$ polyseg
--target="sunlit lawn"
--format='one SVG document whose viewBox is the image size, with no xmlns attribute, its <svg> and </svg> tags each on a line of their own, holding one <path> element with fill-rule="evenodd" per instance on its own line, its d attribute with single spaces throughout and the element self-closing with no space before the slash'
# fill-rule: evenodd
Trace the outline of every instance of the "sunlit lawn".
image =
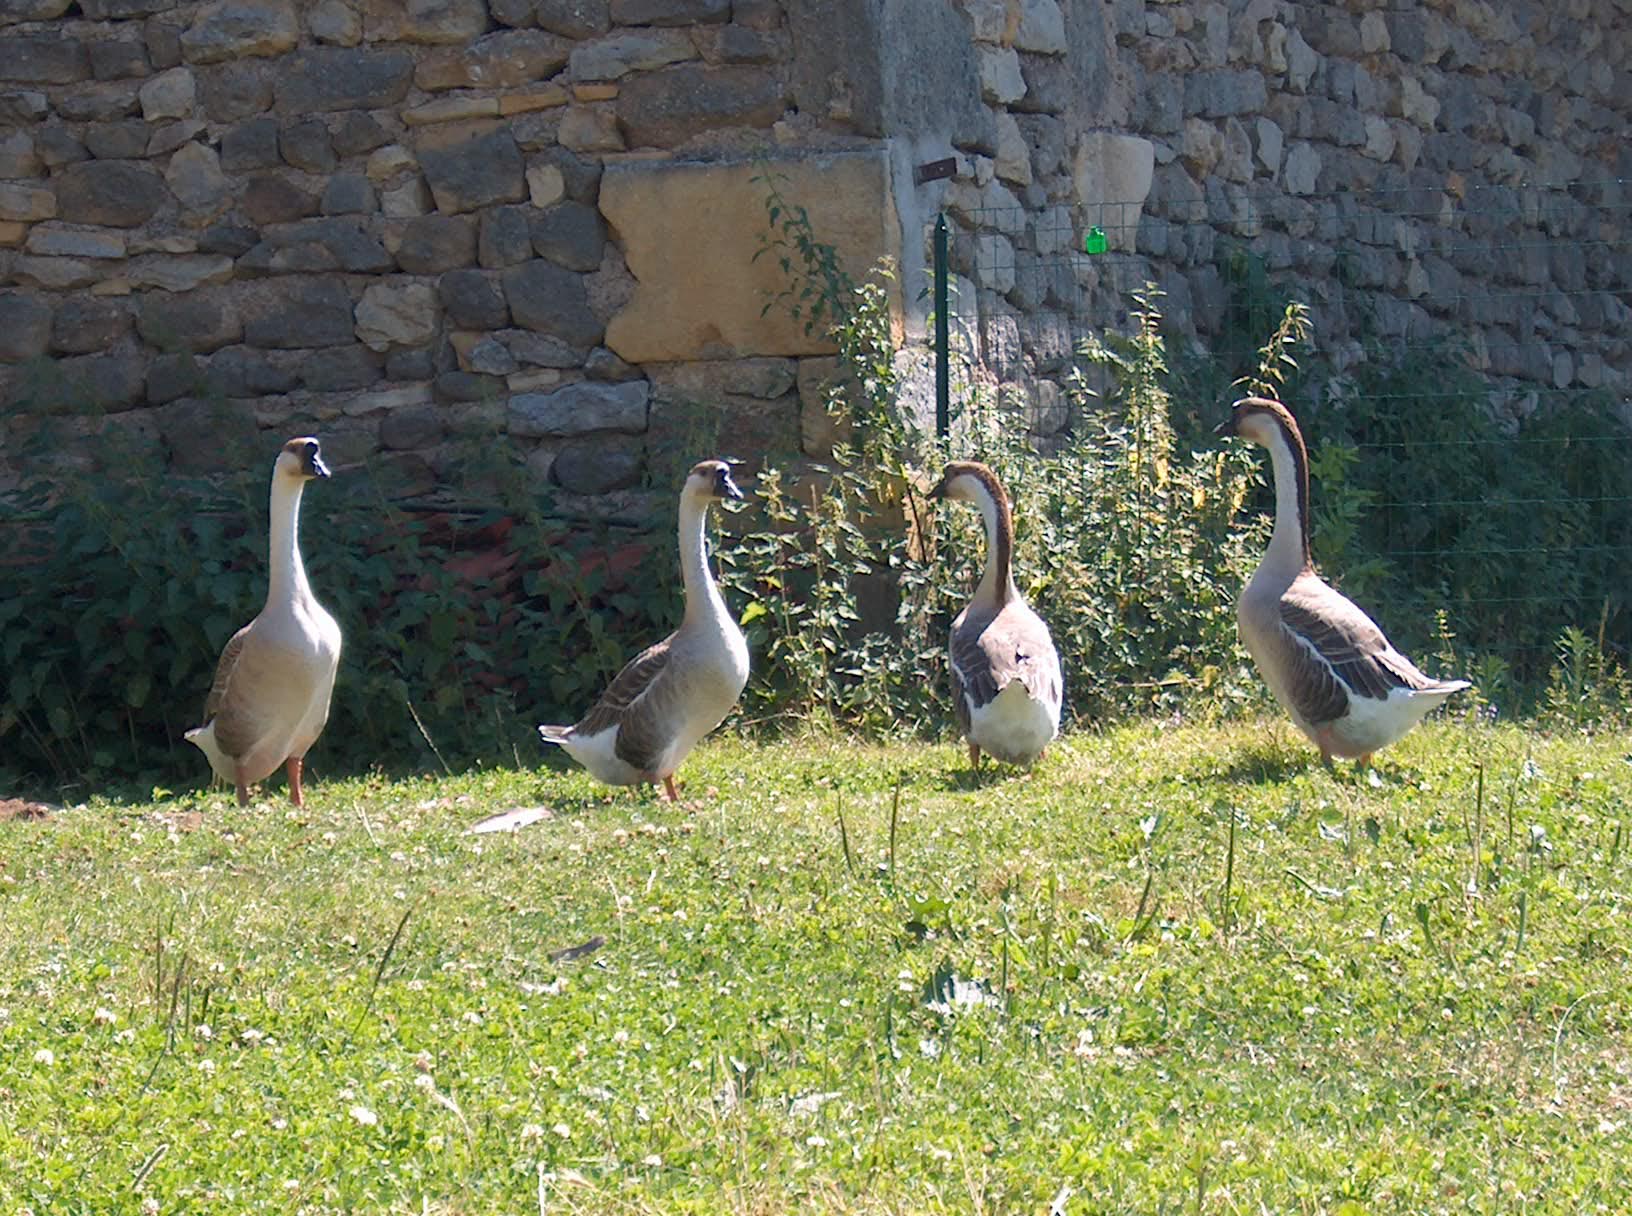
<svg viewBox="0 0 1632 1216">
<path fill-rule="evenodd" d="M 43 821 L 0 822 L 0 1212 L 1028 1212 L 1569 1212 L 1626 1210 L 1632 1191 L 1632 1056 L 1627 905 L 1632 742 L 1441 722 L 1385 753 L 1375 777 L 1323 769 L 1288 727 L 1268 722 L 1225 729 L 1138 727 L 1062 740 L 1031 778 L 1008 772 L 971 781 L 953 744 L 876 747 L 830 738 L 762 745 L 715 737 L 687 763 L 680 807 L 645 793 L 606 793 L 579 772 L 547 768 L 399 782 L 322 780 L 320 748 L 306 812 L 287 807 L 280 786 L 243 811 L 223 793 L 75 807 Z M 552 815 L 512 834 L 465 834 L 490 813 L 543 804 Z"/>
</svg>

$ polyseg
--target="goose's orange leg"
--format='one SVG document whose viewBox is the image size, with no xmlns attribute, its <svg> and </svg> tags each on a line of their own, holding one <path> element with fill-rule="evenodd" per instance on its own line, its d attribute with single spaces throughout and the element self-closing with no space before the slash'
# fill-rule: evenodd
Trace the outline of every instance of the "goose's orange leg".
<svg viewBox="0 0 1632 1216">
<path fill-rule="evenodd" d="M 287 759 L 286 766 L 290 790 L 290 797 L 294 806 L 304 809 L 304 802 L 302 784 L 303 757 L 296 757 L 292 756 Z"/>
</svg>

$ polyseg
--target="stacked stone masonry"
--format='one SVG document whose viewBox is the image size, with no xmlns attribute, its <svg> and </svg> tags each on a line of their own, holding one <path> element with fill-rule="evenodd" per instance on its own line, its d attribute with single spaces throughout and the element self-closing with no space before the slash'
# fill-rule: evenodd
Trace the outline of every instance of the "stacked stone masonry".
<svg viewBox="0 0 1632 1216">
<path fill-rule="evenodd" d="M 1067 425 L 1060 384 L 1081 325 L 1124 323 L 1129 281 L 1157 281 L 1171 321 L 1205 342 L 1224 309 L 1218 245 L 1239 240 L 1304 289 L 1324 341 L 1358 358 L 1358 303 L 1385 334 L 1444 326 L 1468 333 L 1491 372 L 1525 383 L 1627 390 L 1632 89 L 1632 0 L 1418 4 L 1053 0 L 0 0 L 0 491 L 17 480 L 14 454 L 46 414 L 157 441 L 177 472 L 212 472 L 228 437 L 274 440 L 310 427 L 342 465 L 366 460 L 410 494 L 430 491 L 449 468 L 460 436 L 498 433 L 567 498 L 605 516 L 629 512 L 653 457 L 696 441 L 700 409 L 735 456 L 821 457 L 834 433 L 819 404 L 832 350 L 771 301 L 787 282 L 763 247 L 767 173 L 860 274 L 880 256 L 903 262 L 896 303 L 906 335 L 922 339 L 924 234 L 937 210 L 951 217 L 960 332 L 981 376 L 1027 394 L 1039 434 Z M 1102 216 L 1121 273 L 1076 251 L 1082 215 Z M 918 182 L 915 166 L 953 156 L 955 178 Z"/>
</svg>

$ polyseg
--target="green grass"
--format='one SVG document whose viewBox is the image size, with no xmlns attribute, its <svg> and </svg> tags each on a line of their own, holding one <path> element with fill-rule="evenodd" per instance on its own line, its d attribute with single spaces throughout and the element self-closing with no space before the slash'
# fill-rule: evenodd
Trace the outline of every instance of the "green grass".
<svg viewBox="0 0 1632 1216">
<path fill-rule="evenodd" d="M 1007 773 L 972 782 L 955 746 L 711 740 L 688 763 L 681 807 L 629 791 L 609 796 L 577 771 L 490 772 L 438 780 L 325 782 L 317 771 L 305 813 L 269 796 L 243 811 L 222 794 L 82 806 L 45 820 L 0 823 L 0 1212 L 551 1212 L 1044 1212 L 1062 1194 L 1069 1212 L 1611 1212 L 1632 1194 L 1627 809 L 1632 799 L 1629 741 L 1450 723 L 1431 724 L 1389 751 L 1375 777 L 1323 770 L 1288 726 L 1269 722 L 1221 729 L 1141 726 L 1061 741 L 1033 777 Z M 462 834 L 487 813 L 545 802 L 554 816 L 508 836 Z M 596 940 L 598 950 L 552 962 L 552 952 Z"/>
</svg>

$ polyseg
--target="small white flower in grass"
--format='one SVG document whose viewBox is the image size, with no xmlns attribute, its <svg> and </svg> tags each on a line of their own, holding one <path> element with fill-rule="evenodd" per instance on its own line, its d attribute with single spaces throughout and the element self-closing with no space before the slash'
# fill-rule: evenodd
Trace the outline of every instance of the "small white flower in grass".
<svg viewBox="0 0 1632 1216">
<path fill-rule="evenodd" d="M 570 1128 L 566 1123 L 559 1122 L 551 1128 L 555 1135 L 563 1139 L 569 1139 L 572 1133 Z"/>
<path fill-rule="evenodd" d="M 133 1042 L 136 1037 L 136 1032 L 134 1028 L 128 1027 L 115 1032 L 114 1038 L 116 1042 L 127 1044 Z"/>
<path fill-rule="evenodd" d="M 201 1023 L 195 1026 L 194 1032 L 197 1037 L 204 1040 L 209 1040 L 213 1039 L 214 1035 L 213 1029 L 210 1025 Z"/>
<path fill-rule="evenodd" d="M 56 1059 L 54 1054 L 49 1048 L 42 1048 L 34 1053 L 33 1060 L 34 1063 L 45 1067 L 50 1067 L 54 1066 Z"/>
<path fill-rule="evenodd" d="M 416 1087 L 426 1090 L 435 1090 L 435 1082 L 434 1077 L 427 1073 L 418 1075 L 414 1079 L 414 1083 Z"/>
<path fill-rule="evenodd" d="M 161 1209 L 160 1203 L 158 1199 L 152 1196 L 145 1196 L 141 1203 L 141 1210 L 144 1216 L 157 1216 Z"/>
<path fill-rule="evenodd" d="M 472 1010 L 466 1012 L 463 1016 L 462 1020 L 471 1025 L 478 1026 L 482 1025 L 483 1019 L 481 1014 L 476 1011 Z"/>
<path fill-rule="evenodd" d="M 197 1066 L 198 1070 L 207 1075 L 213 1075 L 216 1071 L 216 1064 L 214 1060 L 207 1058 L 198 1061 Z"/>
<path fill-rule="evenodd" d="M 528 1123 L 523 1125 L 520 1134 L 520 1138 L 523 1143 L 528 1143 L 543 1139 L 545 1129 L 538 1123 Z"/>
<path fill-rule="evenodd" d="M 282 1185 L 285 1190 L 293 1192 L 300 1188 L 300 1182 L 292 1178 L 288 1178 L 283 1181 Z"/>
<path fill-rule="evenodd" d="M 620 1029 L 613 1033 L 611 1037 L 611 1042 L 616 1045 L 621 1045 L 627 1043 L 630 1037 L 627 1031 Z"/>
<path fill-rule="evenodd" d="M 288 1121 L 281 1117 L 272 1119 L 270 1125 L 274 1131 L 282 1131 L 287 1129 L 288 1125 Z"/>
<path fill-rule="evenodd" d="M 253 1045 L 262 1041 L 265 1037 L 263 1032 L 256 1028 L 250 1027 L 240 1032 L 240 1040 L 247 1045 Z"/>
<path fill-rule="evenodd" d="M 808 1147 L 817 1148 L 822 1148 L 828 1145 L 827 1139 L 819 1135 L 814 1134 L 809 1136 L 805 1139 L 805 1143 Z"/>
<path fill-rule="evenodd" d="M 118 1021 L 117 1016 L 114 1012 L 103 1007 L 98 1007 L 93 1014 L 93 1021 L 99 1025 L 110 1025 Z"/>
<path fill-rule="evenodd" d="M 359 1124 L 366 1127 L 372 1127 L 378 1125 L 378 1115 L 367 1107 L 357 1104 L 350 1106 L 349 1113 L 351 1118 Z"/>
<path fill-rule="evenodd" d="M 337 841 L 337 837 L 334 832 L 330 831 L 323 834 L 322 839 L 325 844 L 333 845 Z"/>
<path fill-rule="evenodd" d="M 661 1168 L 663 1163 L 661 1157 L 656 1154 L 650 1154 L 642 1159 L 641 1164 L 650 1168 Z"/>
</svg>

